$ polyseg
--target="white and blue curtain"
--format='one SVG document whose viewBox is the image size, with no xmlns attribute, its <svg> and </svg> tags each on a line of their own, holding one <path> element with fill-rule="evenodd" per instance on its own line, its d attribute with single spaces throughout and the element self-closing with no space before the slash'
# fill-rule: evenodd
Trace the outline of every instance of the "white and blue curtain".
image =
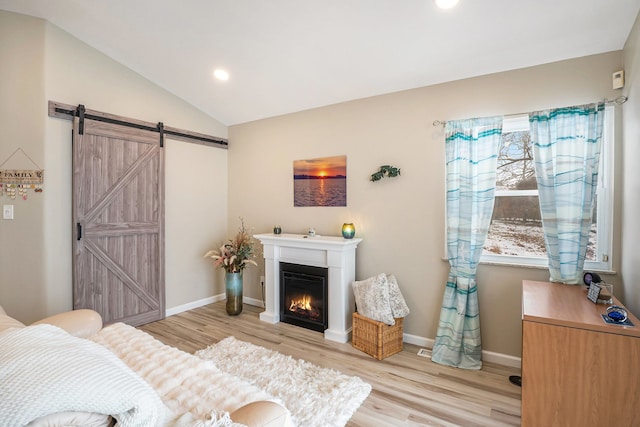
<svg viewBox="0 0 640 427">
<path fill-rule="evenodd" d="M 551 281 L 571 284 L 575 284 L 581 281 L 589 234 L 595 194 L 597 188 L 599 163 L 602 141 L 604 117 L 604 103 L 578 106 L 541 111 L 530 114 L 530 131 L 532 140 L 539 196 Z"/>
<path fill-rule="evenodd" d="M 490 223 L 494 203 L 497 161 L 502 128 L 502 117 L 448 121 L 446 127 L 447 247 L 450 271 L 445 290 L 438 329 L 432 353 L 432 360 L 437 363 L 469 369 L 480 369 L 482 365 L 482 355 L 477 288 L 475 279 L 477 267 Z"/>
</svg>

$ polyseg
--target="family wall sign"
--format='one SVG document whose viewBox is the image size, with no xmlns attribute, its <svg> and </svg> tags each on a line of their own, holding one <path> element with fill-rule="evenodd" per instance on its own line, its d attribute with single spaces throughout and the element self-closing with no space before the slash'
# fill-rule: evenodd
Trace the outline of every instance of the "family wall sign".
<svg viewBox="0 0 640 427">
<path fill-rule="evenodd" d="M 29 189 L 35 192 L 42 192 L 43 184 L 44 170 L 37 165 L 20 147 L 0 165 L 0 197 L 6 196 L 12 199 L 19 197 L 26 201 Z M 1 169 L 17 152 L 22 152 L 38 169 Z"/>
</svg>

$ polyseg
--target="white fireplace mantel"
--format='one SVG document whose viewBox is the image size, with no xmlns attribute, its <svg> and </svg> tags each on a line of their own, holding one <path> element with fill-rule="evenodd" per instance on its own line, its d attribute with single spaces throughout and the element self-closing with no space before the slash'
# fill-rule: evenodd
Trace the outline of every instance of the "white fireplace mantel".
<svg viewBox="0 0 640 427">
<path fill-rule="evenodd" d="M 280 262 L 328 268 L 328 327 L 324 333 L 325 339 L 344 343 L 349 341 L 352 327 L 352 314 L 355 309 L 355 303 L 351 285 L 355 278 L 355 253 L 357 245 L 361 242 L 362 238 L 345 239 L 341 237 L 327 236 L 318 236 L 310 237 L 306 235 L 286 234 L 261 234 L 253 236 L 263 244 L 265 264 L 265 311 L 260 314 L 260 320 L 277 324 L 280 320 Z"/>
</svg>

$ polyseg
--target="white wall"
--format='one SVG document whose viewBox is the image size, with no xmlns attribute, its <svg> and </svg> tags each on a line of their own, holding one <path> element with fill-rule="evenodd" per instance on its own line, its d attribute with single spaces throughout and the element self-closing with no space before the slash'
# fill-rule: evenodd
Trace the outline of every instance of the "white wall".
<svg viewBox="0 0 640 427">
<path fill-rule="evenodd" d="M 47 100 L 75 105 L 83 103 L 87 108 L 153 122 L 163 121 L 164 125 L 227 138 L 227 128 L 188 104 L 45 21 L 7 12 L 0 12 L 0 27 L 4 33 L 1 40 L 0 70 L 19 74 L 24 66 L 16 60 L 26 56 L 24 62 L 36 76 L 31 80 L 42 84 L 30 88 L 37 99 L 30 101 L 4 91 L 0 92 L 0 105 L 12 105 L 17 115 L 29 115 L 31 121 L 27 124 L 2 117 L 2 128 L 14 135 L 15 145 L 33 144 L 32 150 L 45 169 L 45 182 L 39 208 L 36 198 L 22 202 L 16 212 L 17 221 L 1 223 L 0 233 L 3 245 L 29 248 L 35 256 L 29 260 L 27 250 L 21 249 L 17 257 L 2 256 L 0 260 L 0 302 L 9 313 L 26 322 L 33 321 L 42 316 L 69 309 L 72 305 L 71 208 L 71 121 L 47 117 Z M 206 250 L 227 237 L 227 150 L 168 140 L 166 146 L 166 241 L 166 307 L 170 308 L 223 293 L 222 279 L 202 256 Z M 20 264 L 24 258 L 24 265 L 13 274 L 16 258 Z M 22 27 L 40 36 L 23 36 Z M 29 126 L 40 127 L 40 133 L 30 131 Z M 3 143 L 0 154 L 8 151 Z"/>
<path fill-rule="evenodd" d="M 637 164 L 640 157 L 640 16 L 639 16 L 627 41 L 624 50 L 625 74 L 626 79 L 624 91 L 629 98 L 623 109 L 624 131 L 621 158 L 624 179 L 622 183 L 623 204 L 622 215 L 622 258 L 621 269 L 624 285 L 624 302 L 636 315 L 640 315 L 640 252 L 639 248 L 640 236 L 640 169 Z"/>
<path fill-rule="evenodd" d="M 21 152 L 6 160 L 19 147 L 39 166 L 45 169 L 45 180 L 52 171 L 48 170 L 44 157 L 45 117 L 42 113 L 42 107 L 45 103 L 43 70 L 45 29 L 42 21 L 34 19 L 20 19 L 18 15 L 0 12 L 0 163 L 3 169 L 37 169 Z M 44 271 L 44 249 L 42 244 L 44 225 L 44 193 L 37 194 L 30 191 L 27 202 L 18 198 L 11 200 L 8 196 L 0 197 L 0 204 L 14 205 L 14 220 L 0 220 L 0 303 L 9 313 L 14 314 L 31 311 L 41 313 L 46 312 L 47 294 L 43 291 Z"/>
<path fill-rule="evenodd" d="M 365 238 L 357 250 L 357 278 L 362 279 L 383 272 L 395 274 L 412 311 L 405 321 L 405 333 L 418 337 L 434 339 L 437 327 L 443 291 L 448 272 L 448 263 L 444 261 L 444 129 L 432 125 L 432 121 L 527 112 L 545 108 L 583 104 L 617 96 L 619 92 L 611 89 L 611 74 L 622 67 L 622 52 L 615 52 L 364 99 L 230 127 L 229 172 L 229 228 L 235 227 L 235 218 L 242 216 L 258 232 L 270 232 L 274 224 L 280 224 L 285 232 L 303 233 L 312 225 L 319 234 L 339 235 L 342 222 L 355 222 L 357 236 Z M 521 283 L 522 279 L 549 280 L 547 270 L 481 265 L 478 272 L 483 348 L 487 351 L 516 356 L 521 354 Z M 348 181 L 347 207 L 318 208 L 293 206 L 292 161 L 333 155 L 347 155 Z M 368 178 L 384 163 L 400 167 L 402 176 L 373 183 Z M 262 270 L 249 271 L 254 279 L 246 281 L 245 294 L 255 298 L 261 298 L 256 278 Z M 616 284 L 617 276 L 606 278 Z"/>
</svg>

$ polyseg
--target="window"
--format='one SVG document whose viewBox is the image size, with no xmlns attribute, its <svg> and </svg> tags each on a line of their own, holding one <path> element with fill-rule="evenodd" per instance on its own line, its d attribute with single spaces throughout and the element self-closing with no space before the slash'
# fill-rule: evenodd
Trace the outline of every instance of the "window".
<svg viewBox="0 0 640 427">
<path fill-rule="evenodd" d="M 504 118 L 501 144 L 498 160 L 494 209 L 487 239 L 485 243 L 481 260 L 483 262 L 547 266 L 545 242 L 540 211 L 534 163 L 527 115 Z M 613 189 L 613 124 L 614 106 L 607 106 L 605 110 L 605 119 L 600 163 L 599 182 L 592 218 L 592 224 L 585 263 L 584 270 L 611 270 L 610 253 L 612 235 Z"/>
</svg>

